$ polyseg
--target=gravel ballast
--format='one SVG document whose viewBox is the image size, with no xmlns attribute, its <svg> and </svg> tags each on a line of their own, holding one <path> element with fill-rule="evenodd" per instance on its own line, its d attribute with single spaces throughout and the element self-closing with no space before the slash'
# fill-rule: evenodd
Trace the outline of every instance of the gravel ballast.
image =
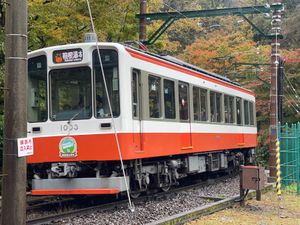
<svg viewBox="0 0 300 225">
<path fill-rule="evenodd" d="M 135 205 L 135 211 L 131 212 L 127 207 L 120 208 L 116 210 L 99 211 L 95 210 L 83 215 L 62 219 L 54 222 L 51 224 L 78 225 L 93 224 L 97 225 L 106 224 L 104 225 L 129 224 L 131 225 L 136 224 L 145 224 L 156 221 L 163 218 L 193 209 L 195 208 L 212 202 L 203 196 L 221 198 L 232 197 L 239 194 L 239 177 L 234 178 L 229 178 L 224 181 L 219 181 L 219 182 L 187 191 L 183 191 L 179 193 L 173 193 L 169 195 L 167 199 L 151 200 L 144 203 L 139 203 Z"/>
</svg>

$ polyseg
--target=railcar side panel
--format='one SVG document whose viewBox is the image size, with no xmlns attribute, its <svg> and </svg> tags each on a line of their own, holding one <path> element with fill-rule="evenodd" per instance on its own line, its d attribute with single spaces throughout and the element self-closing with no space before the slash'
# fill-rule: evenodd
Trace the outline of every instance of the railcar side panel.
<svg viewBox="0 0 300 225">
<path fill-rule="evenodd" d="M 126 179 L 133 191 L 141 192 L 146 191 L 149 184 L 167 190 L 169 186 L 176 184 L 178 179 L 194 173 L 231 169 L 240 163 L 245 162 L 244 156 L 249 159 L 250 152 L 257 144 L 257 132 L 254 113 L 255 94 L 225 79 L 207 75 L 203 71 L 190 68 L 138 50 L 112 43 L 102 43 L 99 48 L 106 49 L 107 54 L 103 59 L 109 79 L 110 95 L 119 108 L 115 122 L 115 130 L 109 114 L 99 110 L 105 104 L 103 79 L 101 73 L 99 61 L 95 53 L 96 43 L 85 43 L 47 48 L 30 53 L 31 57 L 47 55 L 46 82 L 46 100 L 47 106 L 43 115 L 44 121 L 32 121 L 28 123 L 28 134 L 34 138 L 34 155 L 27 158 L 28 164 L 32 164 L 32 182 L 34 194 L 92 194 L 117 193 L 126 189 L 120 168 L 120 158 L 114 133 L 116 130 L 127 174 Z M 195 114 L 193 95 L 194 87 L 205 90 L 207 94 L 206 121 L 200 121 L 200 116 Z M 242 116 L 245 110 L 249 114 L 247 119 L 240 118 L 239 124 L 236 115 L 226 124 L 224 118 L 215 120 L 211 118 L 227 117 L 224 107 L 225 97 L 230 102 L 236 104 L 230 109 Z M 167 117 L 165 95 L 169 91 L 163 86 L 165 80 L 169 81 L 170 89 L 174 94 L 172 105 L 173 118 Z M 77 60 L 67 63 L 54 63 L 54 52 L 58 52 L 58 58 L 61 51 L 69 56 L 83 54 Z M 37 91 L 41 66 L 37 64 L 29 88 L 33 94 Z M 38 99 L 33 98 L 32 104 L 27 107 L 32 114 L 39 113 Z M 155 98 L 150 99 L 150 94 L 158 90 L 160 97 L 158 105 Z M 159 105 L 159 116 L 154 115 L 150 108 Z M 79 100 L 83 100 L 84 104 L 76 109 L 67 107 L 69 102 L 73 106 L 81 105 Z M 209 106 L 210 96 L 215 96 L 215 102 L 213 106 Z M 75 76 L 73 72 L 82 67 L 84 71 Z M 152 87 L 151 79 L 161 82 L 156 86 Z M 136 95 L 134 101 L 133 92 L 135 87 Z M 89 112 L 88 116 L 82 115 L 85 111 Z M 237 110 L 237 98 L 240 105 Z M 210 107 L 216 110 L 213 114 Z"/>
<path fill-rule="evenodd" d="M 244 148 L 250 148 L 256 145 L 256 134 L 243 134 L 243 142 L 239 138 L 239 134 L 231 133 L 198 133 L 192 134 L 192 145 L 186 146 L 187 142 L 182 142 L 182 137 L 190 134 L 184 133 L 162 133 L 146 133 L 142 134 L 143 138 L 143 151 L 136 151 L 134 145 L 132 138 L 132 134 L 128 133 L 124 134 L 124 133 L 118 135 L 122 153 L 123 160 L 130 160 L 140 158 L 150 158 L 173 155 L 202 152 L 211 152 L 221 150 Z M 35 155 L 27 158 L 28 163 L 61 162 L 86 161 L 91 161 L 95 160 L 99 161 L 103 161 L 107 160 L 116 161 L 120 159 L 117 148 L 114 134 L 103 134 L 99 135 L 96 134 L 92 135 L 87 135 L 71 136 L 77 141 L 77 156 L 73 158 L 61 158 L 59 155 L 59 144 L 62 138 L 61 136 L 42 138 L 35 138 L 34 143 Z"/>
</svg>

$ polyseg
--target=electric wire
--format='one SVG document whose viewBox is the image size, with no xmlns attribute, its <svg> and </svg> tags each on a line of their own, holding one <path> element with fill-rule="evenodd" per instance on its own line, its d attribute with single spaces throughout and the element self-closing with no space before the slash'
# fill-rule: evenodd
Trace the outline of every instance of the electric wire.
<svg viewBox="0 0 300 225">
<path fill-rule="evenodd" d="M 286 96 L 285 98 L 290 101 L 290 103 L 294 105 L 298 110 L 299 112 L 300 110 L 300 108 L 298 102 L 300 101 L 298 100 L 294 98 L 293 99 L 293 94 L 287 89 L 286 88 L 284 89 L 286 92 Z"/>
<path fill-rule="evenodd" d="M 286 75 L 284 73 L 284 78 L 288 83 L 288 87 L 285 88 L 286 92 L 290 95 L 289 97 L 294 101 L 298 108 L 299 106 L 298 104 L 300 100 L 299 97 L 298 92 L 297 94 L 296 90 Z M 290 89 L 293 91 L 288 90 Z"/>
<path fill-rule="evenodd" d="M 121 151 L 121 149 L 118 136 L 117 133 L 116 127 L 115 120 L 113 116 L 112 108 L 108 90 L 106 81 L 101 57 L 100 50 L 98 42 L 98 37 L 96 33 L 91 10 L 89 0 L 86 0 L 87 5 L 89 13 L 92 29 L 96 37 L 96 46 L 99 59 L 99 62 L 103 80 L 105 90 L 108 101 L 108 104 L 112 121 L 113 128 L 114 130 L 114 134 L 118 151 L 118 152 L 120 159 L 121 167 L 123 175 L 126 188 L 127 195 L 129 203 L 130 210 L 133 212 L 135 211 L 133 203 L 132 203 L 129 191 L 129 186 L 127 182 L 126 175 L 124 167 L 123 159 Z"/>
<path fill-rule="evenodd" d="M 168 3 L 163 2 L 163 4 L 167 6 L 168 8 L 173 10 L 180 15 L 181 15 L 186 18 L 188 19 L 189 18 L 176 9 L 167 4 Z M 168 12 L 167 12 L 168 14 L 170 13 Z"/>
<path fill-rule="evenodd" d="M 291 91 L 286 88 L 283 89 L 286 91 L 286 95 L 287 95 L 289 99 L 290 97 L 290 100 L 294 102 L 297 107 L 299 108 L 299 99 L 296 99 L 293 94 L 294 93 L 289 92 Z"/>
<path fill-rule="evenodd" d="M 300 111 L 296 109 L 296 107 L 292 104 L 290 102 L 289 106 L 292 106 L 293 110 L 294 109 L 297 114 L 300 114 Z M 286 96 L 282 96 L 285 98 L 288 100 Z"/>
<path fill-rule="evenodd" d="M 294 95 L 295 97 L 295 92 L 296 92 L 293 87 L 289 86 L 290 87 L 285 87 L 283 88 L 286 94 L 287 95 L 283 95 L 284 98 L 288 101 L 289 105 L 291 105 L 294 110 L 298 113 L 300 112 L 300 107 L 298 103 L 299 103 L 299 99 L 295 98 Z M 291 90 L 290 92 L 290 89 L 293 90 L 294 93 L 293 94 Z M 290 84 L 291 86 L 291 83 Z"/>
<path fill-rule="evenodd" d="M 300 108 L 296 101 L 296 100 L 291 97 L 290 93 L 286 92 L 286 95 L 284 96 L 295 109 L 300 112 Z M 287 91 L 286 89 L 285 91 Z"/>
<path fill-rule="evenodd" d="M 287 81 L 292 90 L 294 91 L 296 98 L 299 98 L 299 95 L 294 87 L 288 77 L 284 74 L 284 77 Z"/>
</svg>

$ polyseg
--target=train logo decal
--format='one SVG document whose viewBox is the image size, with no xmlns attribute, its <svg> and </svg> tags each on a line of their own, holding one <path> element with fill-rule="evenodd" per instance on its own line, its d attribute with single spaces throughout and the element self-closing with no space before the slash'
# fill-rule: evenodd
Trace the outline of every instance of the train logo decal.
<svg viewBox="0 0 300 225">
<path fill-rule="evenodd" d="M 72 158 L 77 157 L 77 143 L 75 139 L 71 137 L 65 137 L 60 141 L 59 146 L 59 150 L 60 150 L 59 154 L 61 158 Z"/>
</svg>

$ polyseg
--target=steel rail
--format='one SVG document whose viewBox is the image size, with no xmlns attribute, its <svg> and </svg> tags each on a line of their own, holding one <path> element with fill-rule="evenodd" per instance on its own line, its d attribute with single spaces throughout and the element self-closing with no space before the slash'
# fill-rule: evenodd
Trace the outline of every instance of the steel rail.
<svg viewBox="0 0 300 225">
<path fill-rule="evenodd" d="M 104 211 L 102 210 L 116 209 L 128 206 L 128 199 L 121 200 L 117 200 L 113 202 L 98 205 L 90 206 L 78 209 L 71 210 L 66 212 L 63 212 L 56 214 L 44 216 L 27 220 L 27 225 L 35 225 L 49 223 L 56 220 L 73 216 L 83 215 L 91 212 L 92 211 L 99 210 Z M 134 200 L 134 204 L 146 202 L 150 200 L 156 199 L 167 198 L 173 194 L 205 186 L 212 183 L 216 183 L 221 182 L 229 178 L 231 176 L 228 175 L 220 177 L 214 179 L 210 179 L 189 185 L 179 187 L 172 189 L 167 192 L 160 192 L 148 195 L 142 196 Z M 203 196 L 204 199 L 209 199 L 213 201 L 217 201 L 223 198 L 215 197 Z M 44 207 L 47 205 L 45 204 L 40 207 Z"/>
<path fill-rule="evenodd" d="M 146 224 L 147 225 L 167 225 L 172 224 L 174 225 L 179 224 L 183 224 L 199 218 L 228 208 L 232 208 L 234 205 L 238 204 L 239 199 L 240 201 L 240 197 L 241 196 L 237 195 L 236 196 L 216 201 L 217 202 L 210 203 L 206 205 L 195 208 L 186 212 L 179 213 L 163 219 Z M 262 191 L 262 193 L 266 193 L 266 192 L 271 190 L 274 186 L 274 184 L 268 184 Z M 255 197 L 256 196 L 256 192 L 251 190 L 246 198 L 247 199 L 251 199 Z"/>
</svg>

